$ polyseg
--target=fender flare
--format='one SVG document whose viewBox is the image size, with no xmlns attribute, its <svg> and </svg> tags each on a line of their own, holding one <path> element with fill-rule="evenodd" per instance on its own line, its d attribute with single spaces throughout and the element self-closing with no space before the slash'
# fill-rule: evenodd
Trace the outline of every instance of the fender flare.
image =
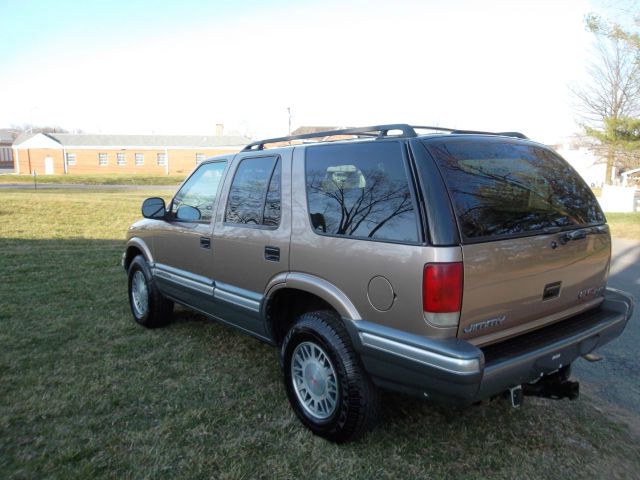
<svg viewBox="0 0 640 480">
<path fill-rule="evenodd" d="M 342 318 L 353 320 L 360 320 L 362 317 L 356 308 L 344 292 L 334 285 L 326 280 L 310 274 L 298 272 L 290 272 L 277 275 L 271 280 L 267 286 L 261 308 L 261 312 L 264 318 L 267 306 L 277 291 L 287 288 L 300 290 L 317 296 L 325 301 L 335 309 Z"/>
<path fill-rule="evenodd" d="M 129 248 L 134 247 L 140 250 L 150 266 L 153 266 L 154 260 L 150 249 L 146 243 L 141 238 L 137 237 L 132 237 L 127 241 L 125 251 L 125 256 L 129 249 Z"/>
</svg>

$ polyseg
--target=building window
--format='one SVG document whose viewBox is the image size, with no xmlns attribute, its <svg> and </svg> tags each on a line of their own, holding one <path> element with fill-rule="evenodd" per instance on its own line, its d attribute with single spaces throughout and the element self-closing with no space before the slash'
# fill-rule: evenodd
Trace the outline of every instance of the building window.
<svg viewBox="0 0 640 480">
<path fill-rule="evenodd" d="M 144 164 L 144 154 L 140 153 L 135 153 L 135 164 L 136 166 L 140 166 Z"/>
<path fill-rule="evenodd" d="M 166 153 L 157 153 L 157 165 L 160 166 L 166 166 L 167 162 L 167 157 Z"/>
<path fill-rule="evenodd" d="M 204 162 L 205 157 L 204 153 L 196 153 L 196 154 L 195 158 L 196 164 L 200 164 L 203 160 Z"/>
<path fill-rule="evenodd" d="M 71 166 L 75 166 L 77 162 L 76 161 L 76 154 L 72 153 L 66 153 L 66 157 L 67 165 Z"/>
<path fill-rule="evenodd" d="M 108 154 L 106 153 L 99 153 L 98 156 L 98 160 L 99 166 L 107 166 L 108 164 Z"/>
<path fill-rule="evenodd" d="M 118 153 L 117 154 L 117 164 L 118 166 L 122 166 L 126 165 L 126 160 L 125 153 L 120 152 Z"/>
</svg>

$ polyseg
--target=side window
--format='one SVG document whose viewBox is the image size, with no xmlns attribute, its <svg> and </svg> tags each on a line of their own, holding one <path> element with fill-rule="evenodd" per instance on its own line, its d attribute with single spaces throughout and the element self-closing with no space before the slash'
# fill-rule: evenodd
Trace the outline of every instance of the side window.
<svg viewBox="0 0 640 480">
<path fill-rule="evenodd" d="M 281 204 L 281 174 L 280 159 L 278 159 L 272 175 L 268 190 L 267 192 L 264 210 L 263 224 L 269 226 L 278 226 L 280 222 Z"/>
<path fill-rule="evenodd" d="M 306 154 L 306 186 L 311 225 L 315 232 L 321 234 L 414 243 L 419 242 L 418 223 L 400 143 L 396 141 L 348 145 L 330 145 L 308 148 Z"/>
<path fill-rule="evenodd" d="M 281 185 L 281 163 L 279 157 L 260 157 L 258 158 L 247 158 L 242 160 L 237 169 L 231 185 L 225 216 L 225 222 L 235 224 L 276 226 L 280 223 Z"/>
<path fill-rule="evenodd" d="M 217 162 L 204 164 L 196 170 L 188 180 L 177 193 L 172 201 L 171 211 L 178 220 L 181 219 L 178 210 L 183 206 L 187 206 L 197 208 L 200 213 L 200 222 L 208 222 L 211 220 L 218 190 L 226 165 L 226 161 Z M 185 220 L 190 220 L 190 218 L 185 218 Z"/>
</svg>

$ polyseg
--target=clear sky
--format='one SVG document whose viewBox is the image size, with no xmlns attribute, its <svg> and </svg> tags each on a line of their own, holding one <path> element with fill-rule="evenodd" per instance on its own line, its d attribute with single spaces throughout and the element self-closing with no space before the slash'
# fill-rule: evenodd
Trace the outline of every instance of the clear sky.
<svg viewBox="0 0 640 480">
<path fill-rule="evenodd" d="M 584 15 L 605 8 L 594 0 L 428 1 L 284 1 L 138 1 L 0 0 L 0 127 L 28 123 L 54 125 L 96 133 L 139 133 L 214 134 L 216 123 L 224 123 L 227 132 L 236 131 L 257 137 L 287 134 L 287 107 L 292 107 L 293 125 L 355 126 L 403 122 L 485 130 L 519 130 L 534 139 L 549 143 L 577 131 L 568 85 L 585 81 L 585 68 L 591 54 L 592 36 L 584 30 Z"/>
</svg>

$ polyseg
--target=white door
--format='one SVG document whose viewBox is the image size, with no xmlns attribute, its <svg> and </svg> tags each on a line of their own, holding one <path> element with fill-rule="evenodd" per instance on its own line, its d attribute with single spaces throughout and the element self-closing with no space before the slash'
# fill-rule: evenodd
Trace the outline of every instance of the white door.
<svg viewBox="0 0 640 480">
<path fill-rule="evenodd" d="M 47 155 L 44 159 L 44 164 L 45 174 L 48 175 L 54 174 L 54 165 L 53 158 Z"/>
</svg>

